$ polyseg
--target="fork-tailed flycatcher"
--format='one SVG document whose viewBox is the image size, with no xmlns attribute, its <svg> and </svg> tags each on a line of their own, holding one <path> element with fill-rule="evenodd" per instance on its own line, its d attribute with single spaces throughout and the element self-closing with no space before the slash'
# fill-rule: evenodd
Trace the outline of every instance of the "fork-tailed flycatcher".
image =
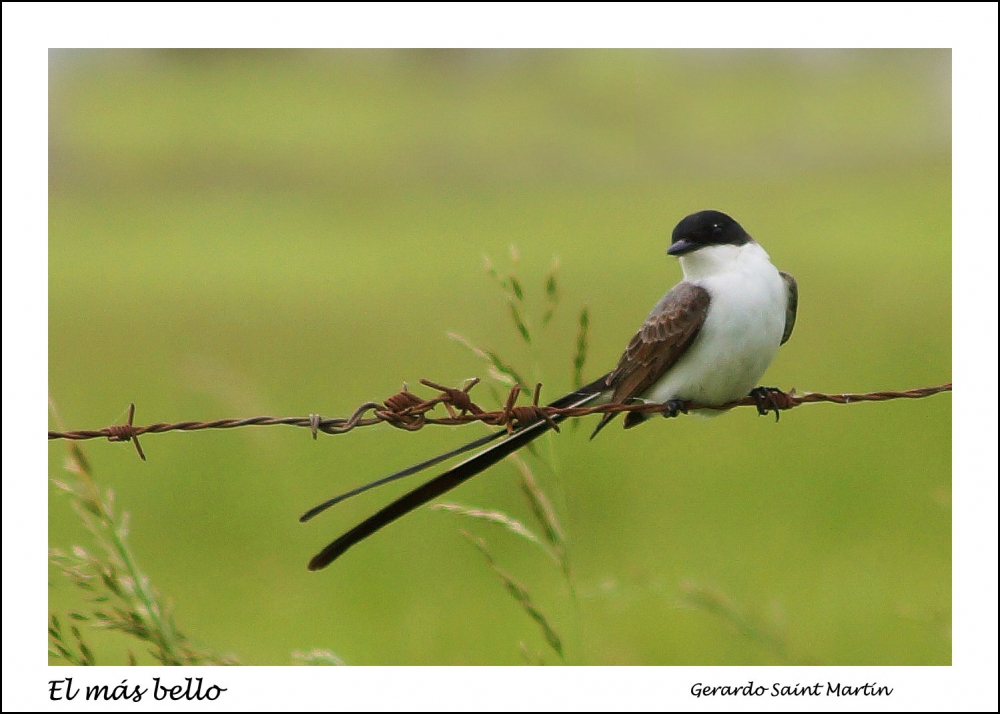
<svg viewBox="0 0 1000 714">
<path fill-rule="evenodd" d="M 720 406 L 752 395 L 761 414 L 767 413 L 769 388 L 755 387 L 781 345 L 788 341 L 796 319 L 797 285 L 792 275 L 776 270 L 765 250 L 729 215 L 708 209 L 686 217 L 675 227 L 667 254 L 678 257 L 685 277 L 658 302 L 625 350 L 614 370 L 549 405 L 559 407 L 644 402 L 668 405 L 666 416 L 676 416 L 687 401 L 702 406 Z M 402 516 L 473 477 L 546 432 L 552 425 L 543 419 L 510 433 L 501 430 L 318 505 L 300 518 L 305 521 L 334 504 L 363 491 L 416 472 L 500 438 L 505 438 L 403 496 L 332 542 L 310 561 L 309 570 L 323 569 L 353 545 Z M 635 426 L 649 417 L 636 412 L 626 412 L 624 428 Z M 615 413 L 604 413 L 591 438 L 614 418 Z"/>
</svg>

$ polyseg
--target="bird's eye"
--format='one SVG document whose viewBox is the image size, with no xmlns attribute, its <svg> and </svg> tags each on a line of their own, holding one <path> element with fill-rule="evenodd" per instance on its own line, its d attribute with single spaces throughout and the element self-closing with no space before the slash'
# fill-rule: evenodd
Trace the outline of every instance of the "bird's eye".
<svg viewBox="0 0 1000 714">
<path fill-rule="evenodd" d="M 712 227 L 712 231 L 713 235 L 720 235 L 722 232 L 722 226 L 719 224 L 713 224 Z"/>
</svg>

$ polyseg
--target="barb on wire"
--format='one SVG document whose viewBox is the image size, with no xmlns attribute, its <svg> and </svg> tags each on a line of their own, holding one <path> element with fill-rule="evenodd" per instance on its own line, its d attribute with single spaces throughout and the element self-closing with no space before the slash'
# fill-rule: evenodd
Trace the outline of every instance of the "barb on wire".
<svg viewBox="0 0 1000 714">
<path fill-rule="evenodd" d="M 130 402 L 127 412 L 127 419 L 126 424 L 120 425 L 115 425 L 107 427 L 109 441 L 132 441 L 141 460 L 145 461 L 146 457 L 142 449 L 133 423 L 135 411 L 135 404 Z"/>
<path fill-rule="evenodd" d="M 536 421 L 547 420 L 557 432 L 554 416 L 579 417 L 597 413 L 637 412 L 650 414 L 670 412 L 673 405 L 652 403 L 604 404 L 594 406 L 563 408 L 539 405 L 541 383 L 535 386 L 531 405 L 516 406 L 522 388 L 514 384 L 502 410 L 486 411 L 472 401 L 469 392 L 480 380 L 475 378 L 467 381 L 461 389 L 448 387 L 422 379 L 422 384 L 439 392 L 435 397 L 425 400 L 409 391 L 407 386 L 381 403 L 372 401 L 360 404 L 348 418 L 323 418 L 318 414 L 301 417 L 283 417 L 259 416 L 241 419 L 224 419 L 205 422 L 189 421 L 138 426 L 133 425 L 135 404 L 129 404 L 126 423 L 95 430 L 49 431 L 48 439 L 83 440 L 106 437 L 109 441 L 132 441 L 141 459 L 147 460 L 137 438 L 142 434 L 263 426 L 287 425 L 309 428 L 315 440 L 318 433 L 339 434 L 361 427 L 384 423 L 413 432 L 427 425 L 459 425 L 477 421 L 504 428 L 510 433 Z M 772 389 L 767 401 L 776 410 L 788 410 L 807 403 L 826 402 L 841 404 L 923 398 L 953 390 L 950 382 L 939 386 L 918 388 L 902 391 L 832 394 L 810 392 L 798 393 L 793 389 L 787 393 Z M 684 406 L 687 411 L 702 409 L 726 410 L 742 406 L 759 406 L 755 397 L 749 397 L 720 406 L 705 406 L 685 401 Z M 444 406 L 448 416 L 429 416 L 438 405 Z"/>
</svg>

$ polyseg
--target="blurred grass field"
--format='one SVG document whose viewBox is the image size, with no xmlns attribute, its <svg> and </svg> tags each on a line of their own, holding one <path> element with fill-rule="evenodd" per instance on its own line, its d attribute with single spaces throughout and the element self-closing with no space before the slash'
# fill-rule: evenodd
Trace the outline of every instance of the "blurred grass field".
<svg viewBox="0 0 1000 714">
<path fill-rule="evenodd" d="M 681 274 L 664 252 L 676 221 L 698 209 L 730 212 L 800 282 L 797 329 L 764 378 L 766 384 L 805 391 L 856 392 L 935 385 L 951 380 L 951 52 L 927 51 L 53 51 L 50 64 L 49 389 L 68 428 L 96 428 L 119 421 L 132 400 L 140 423 L 269 415 L 341 415 L 423 377 L 453 385 L 486 369 L 445 334 L 451 330 L 517 364 L 553 398 L 569 388 L 579 309 L 589 306 L 591 323 L 586 379 L 609 369 L 650 308 Z M 636 430 L 609 429 L 588 443 L 589 424 L 547 437 L 531 465 L 567 531 L 574 590 L 539 550 L 498 528 L 424 508 L 370 538 L 324 572 L 308 573 L 304 564 L 328 541 L 408 487 L 399 484 L 360 497 L 303 526 L 296 517 L 318 501 L 480 435 L 475 427 L 407 433 L 385 427 L 312 440 L 306 430 L 275 428 L 146 436 L 142 464 L 130 445 L 85 444 L 96 477 L 131 515 L 131 543 L 144 570 L 171 602 L 179 627 L 201 644 L 253 664 L 291 664 L 293 651 L 328 648 L 349 664 L 519 664 L 521 644 L 557 664 L 539 632 L 459 530 L 476 533 L 560 631 L 569 664 L 706 664 L 942 665 L 951 663 L 951 397 L 796 409 L 776 423 L 743 409 L 716 419 L 656 420 Z M 541 341 L 529 351 L 514 332 L 502 294 L 481 268 L 484 253 L 505 274 L 515 244 L 534 328 L 540 331 L 544 275 L 558 255 L 561 306 Z M 443 499 L 500 510 L 531 523 L 512 468 L 503 463 Z M 88 538 L 65 498 L 50 489 L 49 545 L 65 549 Z M 83 607 L 77 590 L 52 569 L 49 611 L 59 614 Z M 125 663 L 125 637 L 87 632 L 101 664 Z M 50 475 L 61 478 L 66 446 L 51 442 Z"/>
</svg>

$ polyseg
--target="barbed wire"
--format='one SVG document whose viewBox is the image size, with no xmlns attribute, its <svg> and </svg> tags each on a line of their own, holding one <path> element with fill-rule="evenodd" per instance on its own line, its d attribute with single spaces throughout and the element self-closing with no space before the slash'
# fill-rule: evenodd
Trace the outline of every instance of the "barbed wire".
<svg viewBox="0 0 1000 714">
<path fill-rule="evenodd" d="M 147 460 L 138 439 L 143 434 L 279 425 L 309 427 L 315 440 L 318 433 L 341 434 L 357 428 L 384 423 L 409 431 L 416 431 L 427 425 L 460 425 L 478 421 L 493 426 L 504 427 L 510 432 L 541 420 L 547 420 L 555 430 L 559 429 L 554 417 L 573 418 L 599 413 L 638 412 L 646 415 L 676 411 L 676 404 L 636 403 L 625 404 L 607 403 L 594 406 L 561 408 L 538 404 L 542 384 L 536 384 L 530 405 L 516 405 L 521 389 L 517 384 L 511 389 L 502 410 L 486 411 L 472 401 L 469 392 L 481 380 L 473 377 L 461 389 L 449 387 L 424 379 L 420 383 L 439 392 L 438 396 L 426 400 L 410 392 L 405 382 L 402 390 L 381 402 L 369 401 L 360 405 L 347 418 L 323 418 L 317 414 L 300 417 L 257 416 L 248 418 L 207 421 L 160 422 L 144 426 L 134 426 L 135 404 L 129 404 L 126 423 L 95 430 L 48 431 L 48 439 L 85 440 L 105 437 L 112 442 L 132 441 L 141 460 Z M 807 403 L 826 402 L 840 404 L 923 398 L 952 390 L 951 382 L 935 387 L 924 387 L 901 391 L 831 394 L 811 392 L 798 393 L 793 389 L 787 393 L 770 388 L 766 401 L 775 414 Z M 726 410 L 742 406 L 760 407 L 758 399 L 748 397 L 719 406 L 706 406 L 684 401 L 682 410 Z M 442 404 L 449 416 L 430 416 L 430 412 Z"/>
</svg>

